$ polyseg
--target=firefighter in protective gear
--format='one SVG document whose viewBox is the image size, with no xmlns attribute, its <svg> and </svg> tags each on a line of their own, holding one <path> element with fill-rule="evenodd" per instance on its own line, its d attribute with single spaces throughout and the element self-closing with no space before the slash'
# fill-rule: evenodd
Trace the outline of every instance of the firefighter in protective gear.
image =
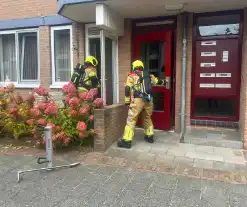
<svg viewBox="0 0 247 207">
<path fill-rule="evenodd" d="M 132 72 L 128 75 L 125 88 L 125 104 L 129 106 L 128 116 L 126 126 L 125 126 L 123 138 L 118 141 L 118 147 L 127 148 L 131 148 L 132 140 L 134 136 L 134 130 L 140 113 L 143 112 L 144 134 L 144 138 L 147 142 L 152 143 L 154 142 L 154 137 L 153 124 L 151 118 L 152 113 L 153 109 L 152 90 L 152 85 L 164 85 L 165 81 L 159 79 L 153 75 L 144 72 L 144 65 L 142 61 L 137 60 L 132 63 Z"/>
<path fill-rule="evenodd" d="M 82 91 L 88 92 L 90 89 L 95 88 L 100 88 L 100 82 L 97 76 L 97 72 L 96 67 L 98 64 L 98 62 L 96 58 L 92 56 L 90 56 L 85 59 L 85 64 L 83 65 L 82 66 L 79 62 L 74 69 L 71 80 L 77 88 Z"/>
</svg>

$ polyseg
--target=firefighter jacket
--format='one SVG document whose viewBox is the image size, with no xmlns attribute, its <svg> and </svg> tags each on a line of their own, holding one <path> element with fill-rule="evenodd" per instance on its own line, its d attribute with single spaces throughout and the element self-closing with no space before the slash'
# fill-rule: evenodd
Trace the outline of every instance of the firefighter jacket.
<svg viewBox="0 0 247 207">
<path fill-rule="evenodd" d="M 77 64 L 72 75 L 71 81 L 73 82 L 78 89 L 82 89 L 86 91 L 88 91 L 93 88 L 100 88 L 100 82 L 97 76 L 97 71 L 95 67 L 91 66 L 85 66 L 87 65 L 82 66 L 81 64 Z"/>
<path fill-rule="evenodd" d="M 132 98 L 142 98 L 145 100 L 146 100 L 151 97 L 152 99 L 152 86 L 155 85 L 164 85 L 165 83 L 165 81 L 160 79 L 149 73 L 144 75 L 144 72 L 142 71 L 136 71 L 128 74 L 128 75 L 125 87 L 125 103 L 128 104 L 130 103 Z"/>
</svg>

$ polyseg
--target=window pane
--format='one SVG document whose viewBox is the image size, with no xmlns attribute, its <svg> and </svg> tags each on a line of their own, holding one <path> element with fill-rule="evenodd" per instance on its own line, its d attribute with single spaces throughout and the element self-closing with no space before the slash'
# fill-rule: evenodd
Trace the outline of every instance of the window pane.
<svg viewBox="0 0 247 207">
<path fill-rule="evenodd" d="M 38 59 L 37 38 L 37 34 L 36 32 L 33 32 L 29 33 L 20 33 L 18 34 L 19 44 L 19 63 L 21 74 L 21 80 L 24 81 L 37 80 L 38 78 Z"/>
<path fill-rule="evenodd" d="M 227 35 L 234 35 L 239 34 L 240 19 L 240 15 L 228 15 L 226 16 L 220 16 L 202 17 L 198 18 L 197 23 L 197 35 L 202 36 L 208 36 Z"/>
<path fill-rule="evenodd" d="M 233 117 L 235 116 L 236 108 L 236 104 L 234 100 L 227 99 L 213 98 L 196 98 L 195 102 L 195 106 L 194 110 L 195 116 L 201 116 L 220 117 Z"/>
<path fill-rule="evenodd" d="M 164 78 L 165 66 L 165 61 L 164 56 L 165 58 L 165 52 L 164 50 L 165 46 L 165 42 L 163 41 L 153 41 L 151 42 L 145 42 L 141 43 L 140 48 L 141 59 L 144 63 L 144 69 L 149 71 L 149 72 L 157 77 L 162 78 Z"/>
<path fill-rule="evenodd" d="M 113 41 L 110 39 L 106 37 L 105 40 L 105 76 L 106 82 L 105 80 L 106 90 L 106 104 L 109 105 L 113 104 L 113 87 L 115 88 L 114 84 L 113 73 Z"/>
<path fill-rule="evenodd" d="M 66 82 L 70 80 L 71 74 L 71 54 L 70 35 L 70 30 L 68 29 L 64 30 L 55 30 L 54 33 L 54 46 L 55 52 L 54 50 L 55 58 L 55 81 L 59 81 Z"/>
<path fill-rule="evenodd" d="M 15 34 L 9 34 L 5 35 L 0 35 L 0 81 L 4 82 L 5 81 L 9 80 L 10 81 L 17 81 L 16 65 L 16 61 L 15 42 Z"/>
<path fill-rule="evenodd" d="M 89 41 L 89 54 L 95 57 L 98 61 L 98 66 L 96 67 L 97 71 L 98 78 L 101 79 L 101 53 L 100 38 L 90 38 Z M 99 90 L 98 98 L 99 97 L 101 97 L 101 90 Z"/>
</svg>

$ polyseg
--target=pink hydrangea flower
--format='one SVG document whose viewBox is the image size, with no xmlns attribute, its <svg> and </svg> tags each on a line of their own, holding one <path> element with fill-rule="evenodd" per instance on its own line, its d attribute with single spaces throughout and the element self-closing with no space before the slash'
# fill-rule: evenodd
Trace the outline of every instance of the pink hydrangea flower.
<svg viewBox="0 0 247 207">
<path fill-rule="evenodd" d="M 94 115 L 90 115 L 89 118 L 90 121 L 94 121 Z"/>
<path fill-rule="evenodd" d="M 72 98 L 69 100 L 69 103 L 71 107 L 75 107 L 79 106 L 80 103 L 78 98 L 76 97 Z"/>
<path fill-rule="evenodd" d="M 93 103 L 95 108 L 103 108 L 103 99 L 99 98 L 98 98 L 93 102 L 95 103 Z"/>
<path fill-rule="evenodd" d="M 44 118 L 40 118 L 41 119 L 38 119 L 37 123 L 39 124 L 37 125 L 46 126 L 46 120 Z"/>
<path fill-rule="evenodd" d="M 32 115 L 32 116 L 36 117 L 40 116 L 40 110 L 37 108 L 32 108 L 30 111 Z"/>
<path fill-rule="evenodd" d="M 65 132 L 61 131 L 63 132 L 61 132 L 57 134 L 56 133 L 56 138 L 60 140 L 61 140 L 66 136 Z"/>
<path fill-rule="evenodd" d="M 9 83 L 6 88 L 7 88 L 9 92 L 13 92 L 15 88 L 15 85 L 13 83 Z"/>
<path fill-rule="evenodd" d="M 48 104 L 44 102 L 40 102 L 42 103 L 39 103 L 37 107 L 41 110 L 44 111 L 46 109 L 47 105 Z"/>
<path fill-rule="evenodd" d="M 34 125 L 35 121 L 34 119 L 30 119 L 26 121 L 28 125 Z"/>
<path fill-rule="evenodd" d="M 4 87 L 0 87 L 0 96 L 4 95 L 5 91 Z"/>
<path fill-rule="evenodd" d="M 55 105 L 51 103 L 52 104 L 48 104 L 46 109 L 44 113 L 48 115 L 57 115 L 58 113 L 58 107 Z"/>
<path fill-rule="evenodd" d="M 63 142 L 66 146 L 67 145 L 72 141 L 71 138 L 67 137 L 63 138 Z"/>
<path fill-rule="evenodd" d="M 48 94 L 49 94 L 47 89 L 43 88 L 35 88 L 34 91 L 36 93 L 40 96 L 48 96 Z"/>
<path fill-rule="evenodd" d="M 78 114 L 77 110 L 73 110 L 72 108 L 71 112 L 71 116 L 74 117 L 76 117 Z"/>
<path fill-rule="evenodd" d="M 88 93 L 85 100 L 88 101 L 93 101 L 94 99 L 94 95 L 92 93 Z"/>
<path fill-rule="evenodd" d="M 78 122 L 77 127 L 78 130 L 82 132 L 86 130 L 87 128 L 87 124 L 86 126 L 85 122 L 81 121 L 82 122 Z"/>
<path fill-rule="evenodd" d="M 46 126 L 51 126 L 53 130 L 54 128 L 55 130 L 55 124 L 54 124 L 51 122 L 49 122 L 49 124 L 48 122 Z"/>
<path fill-rule="evenodd" d="M 86 132 L 79 132 L 79 137 L 82 138 L 86 138 L 87 137 L 85 133 Z"/>
<path fill-rule="evenodd" d="M 79 97 L 81 101 L 85 101 L 88 93 L 84 92 L 81 92 L 79 96 Z"/>
<path fill-rule="evenodd" d="M 93 95 L 95 98 L 98 94 L 98 89 L 96 88 L 92 88 L 94 89 L 90 89 L 89 93 Z"/>
<path fill-rule="evenodd" d="M 88 113 L 90 109 L 90 107 L 87 103 L 86 105 L 82 106 L 79 111 L 79 113 L 80 115 L 84 115 Z"/>
<path fill-rule="evenodd" d="M 55 128 L 56 131 L 60 131 L 61 129 L 61 127 L 57 125 Z"/>
</svg>

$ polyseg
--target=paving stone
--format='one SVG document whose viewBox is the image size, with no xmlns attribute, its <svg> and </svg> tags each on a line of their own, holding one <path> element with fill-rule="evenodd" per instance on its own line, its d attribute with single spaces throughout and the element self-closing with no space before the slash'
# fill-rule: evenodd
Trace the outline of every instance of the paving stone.
<svg viewBox="0 0 247 207">
<path fill-rule="evenodd" d="M 164 163 L 168 165 L 169 165 L 173 163 L 175 158 L 174 156 L 162 155 L 157 155 L 154 161 L 156 163 Z"/>
<path fill-rule="evenodd" d="M 197 146 L 195 150 L 195 151 L 200 152 L 212 153 L 214 150 L 212 146 Z"/>
<path fill-rule="evenodd" d="M 151 162 L 155 160 L 156 156 L 155 154 L 149 153 L 140 153 L 136 158 L 137 161 Z"/>
<path fill-rule="evenodd" d="M 242 165 L 245 164 L 245 159 L 243 157 L 235 156 L 233 157 L 224 157 L 225 159 L 224 160 L 226 163 L 239 164 L 241 165 L 242 163 Z"/>
<path fill-rule="evenodd" d="M 185 158 L 186 157 L 197 159 L 211 160 L 214 161 L 222 161 L 222 162 L 224 161 L 223 156 L 219 155 L 215 155 L 214 153 L 210 153 L 196 152 L 188 152 L 185 154 Z"/>
<path fill-rule="evenodd" d="M 173 149 L 168 149 L 167 154 L 169 156 L 177 156 L 181 157 L 185 155 L 187 151 L 185 150 L 183 150 L 179 148 L 171 148 Z"/>
<path fill-rule="evenodd" d="M 185 157 L 175 157 L 174 162 L 173 160 L 172 166 L 177 166 L 178 164 L 180 165 L 189 166 L 193 166 L 194 162 L 194 159 Z"/>
<path fill-rule="evenodd" d="M 193 167 L 200 168 L 209 169 L 213 169 L 213 164 L 214 162 L 210 160 L 195 159 L 194 158 L 194 162 Z"/>
<path fill-rule="evenodd" d="M 235 164 L 234 164 L 223 162 L 216 161 L 215 163 L 214 161 L 213 168 L 216 170 L 221 171 L 234 172 L 235 170 Z"/>
</svg>

